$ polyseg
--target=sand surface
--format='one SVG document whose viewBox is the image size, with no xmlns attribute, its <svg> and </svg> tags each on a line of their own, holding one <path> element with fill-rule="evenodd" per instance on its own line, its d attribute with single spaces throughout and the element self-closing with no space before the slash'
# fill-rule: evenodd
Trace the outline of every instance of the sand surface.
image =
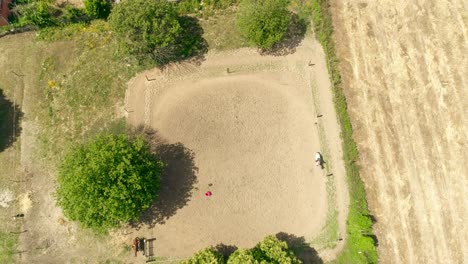
<svg viewBox="0 0 468 264">
<path fill-rule="evenodd" d="M 126 96 L 126 106 L 129 121 L 134 125 L 144 124 L 155 129 L 168 144 L 180 143 L 193 154 L 196 182 L 190 196 L 184 205 L 162 223 L 156 224 L 154 228 L 144 227 L 138 234 L 156 237 L 155 250 L 159 256 L 187 256 L 204 247 L 221 243 L 241 247 L 252 247 L 266 235 L 285 232 L 310 241 L 324 226 L 327 209 L 327 197 L 324 174 L 313 162 L 314 153 L 321 150 L 316 125 L 317 120 L 310 88 L 311 83 L 317 83 L 315 69 L 307 65 L 310 59 L 315 60 L 321 49 L 314 40 L 306 39 L 295 53 L 283 57 L 263 56 L 250 49 L 208 54 L 206 60 L 199 66 L 180 64 L 172 66 L 162 71 L 157 69 L 145 72 L 130 81 Z M 322 89 L 330 88 L 323 60 L 316 69 L 324 74 L 319 81 Z M 334 121 L 334 134 L 339 135 L 333 111 L 329 118 Z M 178 173 L 170 172 L 165 177 L 182 177 Z M 208 198 L 203 195 L 208 190 L 214 194 Z M 338 137 L 333 144 L 340 146 Z M 341 151 L 332 155 L 340 158 Z M 331 101 L 322 104 L 332 106 Z M 340 172 L 338 177 L 345 177 Z"/>
<path fill-rule="evenodd" d="M 468 141 L 468 100 L 467 96 L 468 78 L 468 6 L 466 1 L 459 0 L 449 1 L 400 1 L 334 1 L 332 10 L 334 17 L 339 58 L 342 62 L 343 84 L 346 91 L 350 113 L 360 154 L 361 174 L 364 180 L 371 210 L 377 220 L 375 227 L 380 246 L 379 251 L 381 263 L 466 263 L 468 259 L 468 232 L 467 228 L 468 212 Z"/>
</svg>

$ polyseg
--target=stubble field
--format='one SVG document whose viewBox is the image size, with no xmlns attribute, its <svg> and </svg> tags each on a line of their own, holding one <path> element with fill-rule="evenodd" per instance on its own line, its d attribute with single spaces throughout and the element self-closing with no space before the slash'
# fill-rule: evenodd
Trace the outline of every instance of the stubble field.
<svg viewBox="0 0 468 264">
<path fill-rule="evenodd" d="M 341 61 L 341 70 L 356 142 L 360 153 L 361 174 L 365 183 L 370 208 L 377 221 L 374 227 L 379 241 L 379 255 L 381 263 L 465 263 L 468 257 L 466 220 L 468 216 L 467 193 L 468 182 L 467 121 L 468 100 L 466 95 L 468 84 L 468 23 L 467 4 L 461 1 L 336 1 L 332 5 L 338 56 Z"/>
</svg>

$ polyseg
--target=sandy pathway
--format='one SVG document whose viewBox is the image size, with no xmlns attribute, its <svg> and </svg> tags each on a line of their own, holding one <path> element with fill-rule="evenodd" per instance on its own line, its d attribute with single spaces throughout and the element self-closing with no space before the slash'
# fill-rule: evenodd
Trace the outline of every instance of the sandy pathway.
<svg viewBox="0 0 468 264">
<path fill-rule="evenodd" d="M 380 245 L 379 251 L 381 263 L 465 263 L 468 259 L 468 231 L 465 226 L 468 216 L 468 185 L 467 118 L 468 100 L 466 96 L 468 84 L 468 18 L 466 1 L 391 1 L 335 1 L 333 7 L 336 36 L 350 112 L 361 157 L 360 163 L 371 209 L 377 219 L 376 230 Z"/>
</svg>

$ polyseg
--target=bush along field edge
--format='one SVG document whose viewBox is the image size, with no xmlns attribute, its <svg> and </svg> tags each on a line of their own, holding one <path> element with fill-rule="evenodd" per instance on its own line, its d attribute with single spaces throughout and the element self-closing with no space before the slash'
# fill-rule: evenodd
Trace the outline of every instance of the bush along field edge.
<svg viewBox="0 0 468 264">
<path fill-rule="evenodd" d="M 333 39 L 333 28 L 332 19 L 329 7 L 329 0 L 312 0 L 310 6 L 312 17 L 314 32 L 323 49 L 326 56 L 328 70 L 331 80 L 335 107 L 341 128 L 341 134 L 345 166 L 350 197 L 349 211 L 347 219 L 347 240 L 342 252 L 333 263 L 378 263 L 377 248 L 377 239 L 372 230 L 373 221 L 368 208 L 364 186 L 359 174 L 359 168 L 357 163 L 358 157 L 358 152 L 356 144 L 353 139 L 351 122 L 347 112 L 347 104 L 345 96 L 341 86 L 341 76 L 339 70 L 339 63 L 335 53 L 335 47 Z"/>
</svg>

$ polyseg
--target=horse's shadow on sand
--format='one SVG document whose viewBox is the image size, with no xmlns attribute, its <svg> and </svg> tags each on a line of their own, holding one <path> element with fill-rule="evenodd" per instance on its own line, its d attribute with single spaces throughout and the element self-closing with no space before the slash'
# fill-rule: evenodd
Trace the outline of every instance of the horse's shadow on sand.
<svg viewBox="0 0 468 264">
<path fill-rule="evenodd" d="M 187 148 L 182 143 L 166 144 L 156 131 L 146 128 L 136 128 L 136 135 L 143 135 L 150 142 L 151 150 L 154 154 L 156 159 L 165 163 L 164 171 L 161 177 L 160 188 L 158 196 L 148 210 L 143 211 L 138 222 L 131 223 L 132 226 L 138 229 L 144 224 L 151 228 L 158 224 L 164 224 L 166 220 L 175 215 L 177 211 L 185 206 L 190 200 L 194 186 L 197 182 L 197 175 L 198 169 L 195 165 L 193 151 Z"/>
</svg>

